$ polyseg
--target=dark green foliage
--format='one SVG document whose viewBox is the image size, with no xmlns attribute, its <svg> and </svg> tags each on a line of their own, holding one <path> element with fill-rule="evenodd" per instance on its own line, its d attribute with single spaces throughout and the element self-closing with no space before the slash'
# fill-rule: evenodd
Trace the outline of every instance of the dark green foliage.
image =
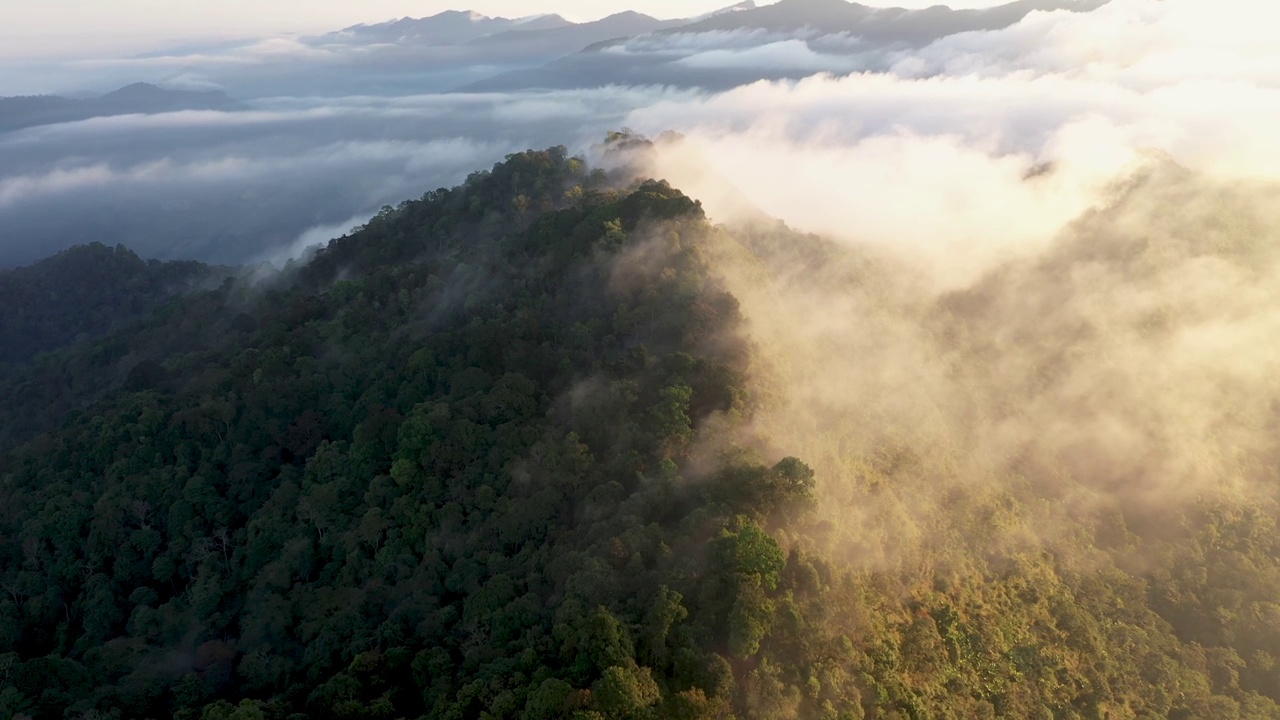
<svg viewBox="0 0 1280 720">
<path fill-rule="evenodd" d="M 363 229 L 262 287 L 229 285 L 188 299 L 117 340 L 129 349 L 93 365 L 98 348 L 52 357 L 18 382 L 83 367 L 104 385 L 92 407 L 9 454 L 3 488 L 4 586 L 4 652 L 16 652 L 17 675 L 63 678 L 38 690 L 28 681 L 9 682 L 7 701 L 36 718 L 59 717 L 71 706 L 155 717 L 246 718 L 297 712 L 330 717 L 512 717 L 526 711 L 551 718 L 578 711 L 612 717 L 647 717 L 668 694 L 691 689 L 719 698 L 725 688 L 703 683 L 720 622 L 695 603 L 704 557 L 695 540 L 741 524 L 730 505 L 707 508 L 700 487 L 679 477 L 702 415 L 741 410 L 743 351 L 733 341 L 702 342 L 706 327 L 731 335 L 738 317 L 693 244 L 678 241 L 706 231 L 697 205 L 662 183 L 647 183 L 627 192 L 588 190 L 557 210 L 565 188 L 585 181 L 582 164 L 559 150 L 519 155 L 463 186 L 385 211 Z M 617 277 L 618 258 L 645 252 L 659 276 Z M 776 589 L 778 568 L 755 566 L 741 572 L 765 572 Z"/>
<path fill-rule="evenodd" d="M 122 328 L 156 312 L 171 313 L 194 306 L 172 303 L 178 296 L 223 282 L 232 271 L 191 262 L 145 261 L 123 247 L 110 248 L 97 243 L 76 247 L 28 267 L 0 271 L 0 393 L 0 449 L 61 423 L 69 411 L 83 408 L 102 396 L 104 391 L 127 378 L 132 389 L 160 388 L 165 375 L 157 361 L 140 356 L 130 344 L 137 335 Z M 44 357 L 40 354 L 75 344 L 87 349 L 69 357 Z M 184 324 L 194 324 L 208 318 L 189 317 Z"/>
<path fill-rule="evenodd" d="M 28 267 L 0 271 L 0 344 L 0 364 L 25 362 L 38 353 L 56 349 L 81 338 L 101 337 L 120 326 L 122 322 L 146 315 L 181 292 L 191 289 L 197 282 L 212 279 L 218 270 L 193 262 L 164 263 L 144 260 L 123 247 L 112 248 L 96 243 L 70 249 Z"/>
</svg>

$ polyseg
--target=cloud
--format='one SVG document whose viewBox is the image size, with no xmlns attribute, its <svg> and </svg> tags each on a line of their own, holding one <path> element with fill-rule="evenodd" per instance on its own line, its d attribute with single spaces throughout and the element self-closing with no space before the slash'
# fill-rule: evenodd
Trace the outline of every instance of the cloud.
<svg viewBox="0 0 1280 720">
<path fill-rule="evenodd" d="M 1104 79 L 1132 86 L 1148 86 L 1209 79 L 1274 83 L 1278 63 L 1267 26 L 1280 19 L 1280 11 L 1273 7 L 1261 6 L 1248 0 L 1226 0 L 1210 4 L 1184 0 L 1153 2 L 1123 0 L 1106 5 L 1091 13 L 1039 12 L 1004 30 L 982 33 L 966 33 L 944 38 L 916 53 L 904 53 L 896 56 L 905 62 L 896 71 L 957 74 L 964 73 L 1007 73 L 1020 70 Z"/>
<path fill-rule="evenodd" d="M 768 31 L 761 29 L 741 29 L 729 31 L 715 31 L 692 33 L 659 33 L 629 38 L 598 50 L 603 55 L 626 58 L 635 62 L 658 61 L 670 63 L 674 68 L 705 69 L 753 69 L 765 73 L 817 73 L 821 72 L 842 73 L 871 69 L 885 53 L 875 51 L 863 40 L 848 33 L 826 34 L 810 29 L 787 32 Z"/>
<path fill-rule="evenodd" d="M 1037 248 L 1093 203 L 1099 191 L 1140 157 L 1127 133 L 1104 114 L 1107 96 L 1055 81 L 956 79 L 905 80 L 877 75 L 857 75 L 846 78 L 818 77 L 796 83 L 757 84 L 691 104 L 669 103 L 636 111 L 628 122 L 643 131 L 672 126 L 674 118 L 685 118 L 685 134 L 716 171 L 702 180 L 725 177 L 758 208 L 806 230 L 916 256 L 918 261 L 932 263 L 953 282 L 963 282 L 1020 249 Z M 690 184 L 695 195 L 718 194 L 681 174 L 683 150 L 674 150 L 656 172 Z M 714 218 L 733 219 L 712 201 L 707 206 Z M 1054 170 L 1032 177 L 1043 166 Z"/>
<path fill-rule="evenodd" d="M 643 56 L 648 55 L 680 57 L 717 50 L 745 49 L 764 44 L 798 38 L 795 34 L 770 32 L 760 29 L 742 29 L 730 31 L 715 31 L 692 33 L 683 32 L 649 34 L 628 38 L 600 49 L 602 53 L 624 56 Z"/>
<path fill-rule="evenodd" d="M 703 69 L 744 68 L 766 68 L 776 70 L 796 70 L 812 72 L 832 72 L 860 70 L 866 66 L 858 58 L 817 53 L 803 40 L 790 39 L 742 49 L 725 49 L 709 50 L 681 58 L 674 63 L 680 66 Z"/>
<path fill-rule="evenodd" d="M 711 260 L 742 306 L 756 352 L 753 368 L 764 408 L 749 436 L 775 454 L 795 454 L 817 468 L 830 542 L 862 567 L 919 569 L 917 550 L 944 559 L 953 543 L 1076 552 L 1105 511 L 1136 529 L 1168 531 L 1191 502 L 1274 501 L 1280 373 L 1280 204 L 1276 51 L 1245 3 L 1116 0 L 1096 14 L 1037 13 L 1005 31 L 955 36 L 911 54 L 886 54 L 893 71 L 762 83 L 693 98 L 671 98 L 633 112 L 628 122 L 641 131 L 680 130 L 687 140 L 660 142 L 651 170 L 702 199 L 713 219 L 750 227 L 732 236 L 751 250 L 727 246 Z M 757 209 L 838 240 L 838 247 L 815 249 L 759 220 Z"/>
<path fill-rule="evenodd" d="M 129 186 L 144 190 L 158 190 L 178 184 L 197 194 L 203 189 L 200 185 L 287 181 L 313 173 L 359 172 L 363 167 L 375 167 L 382 171 L 398 169 L 404 176 L 427 172 L 434 168 L 468 168 L 511 147 L 480 142 L 467 138 L 449 138 L 422 142 L 388 141 L 350 141 L 314 147 L 304 153 L 290 155 L 287 159 L 240 156 L 229 156 L 178 163 L 169 158 L 148 161 L 120 169 L 101 163 L 69 169 L 58 169 L 43 174 L 12 177 L 0 180 L 0 211 L 47 196 Z"/>
<path fill-rule="evenodd" d="M 274 97 L 283 94 L 334 96 L 365 93 L 372 89 L 399 95 L 443 91 L 508 70 L 539 65 L 554 58 L 543 53 L 525 53 L 519 48 L 488 50 L 448 45 L 405 46 L 382 44 L 319 44 L 294 36 L 280 36 L 203 46 L 178 47 L 124 57 L 100 57 L 32 62 L 25 59 L 0 59 L 0 95 L 110 91 L 129 83 L 141 81 L 173 87 L 225 90 L 242 99 Z"/>
<path fill-rule="evenodd" d="M 793 453 L 818 469 L 821 515 L 829 522 L 818 541 L 840 549 L 858 567 L 912 573 L 942 567 L 958 543 L 993 551 L 1048 550 L 1069 564 L 1098 543 L 1090 533 L 1109 522 L 1149 536 L 1172 532 L 1186 509 L 1247 501 L 1274 513 L 1280 380 L 1280 195 L 1276 51 L 1253 26 L 1258 17 L 1197 2 L 1117 0 L 1098 15 L 1036 14 L 1006 31 L 954 37 L 912 55 L 886 54 L 896 71 L 762 83 L 693 98 L 671 98 L 633 112 L 628 122 L 644 133 L 676 128 L 688 139 L 660 142 L 651 171 L 702 199 L 713 219 L 744 225 L 711 260 L 741 304 L 755 352 L 753 371 L 763 409 L 745 438 L 771 451 L 771 460 Z M 836 247 L 811 246 L 758 221 L 757 209 L 837 240 Z"/>
<path fill-rule="evenodd" d="M 996 262 L 1041 249 L 1070 221 L 1094 206 L 1110 184 L 1157 153 L 1166 153 L 1187 167 L 1220 178 L 1273 178 L 1280 172 L 1280 137 L 1272 130 L 1280 121 L 1280 76 L 1271 72 L 1278 62 L 1249 13 L 1229 13 L 1189 0 L 1118 0 L 1094 13 L 1038 12 L 1006 30 L 955 35 L 913 53 L 889 52 L 882 58 L 894 71 L 815 76 L 799 81 L 761 82 L 694 99 L 674 98 L 635 110 L 627 124 L 650 134 L 677 128 L 712 168 L 686 178 L 692 192 L 714 198 L 744 196 L 749 203 L 798 227 L 910 256 L 933 267 L 945 286 L 968 282 Z M 692 55 L 725 62 L 751 62 L 752 53 L 780 53 L 776 62 L 805 63 L 809 47 L 795 40 L 738 51 Z M 655 170 L 680 184 L 682 170 L 688 175 L 687 146 Z M 1197 35 L 1193 29 L 1210 19 L 1238 25 L 1239 34 L 1222 30 Z M 708 185 L 714 178 L 732 178 L 734 195 Z M 733 208 L 717 208 L 714 199 L 707 205 L 713 216 L 730 219 Z M 1227 40 L 1237 36 L 1256 40 L 1234 45 Z M 1201 69 L 1184 77 L 1180 70 L 1191 65 Z"/>
<path fill-rule="evenodd" d="M 823 537 L 861 568 L 892 569 L 923 554 L 944 558 L 957 541 L 990 550 L 1028 545 L 1079 548 L 1099 513 L 1121 509 L 1131 528 L 1155 520 L 1163 530 L 1191 503 L 1273 499 L 1280 361 L 1272 350 L 1280 340 L 1280 217 L 1272 201 L 1280 185 L 1212 180 L 1166 161 L 1153 162 L 1036 253 L 992 264 L 984 274 L 940 294 L 912 258 L 875 252 L 865 244 L 823 249 L 761 226 L 734 235 L 752 254 L 729 247 L 711 258 L 741 306 L 755 350 L 753 370 L 763 409 L 744 439 L 767 448 L 772 459 L 795 454 L 818 469 L 821 513 L 832 530 Z M 991 507 L 1005 508 L 1000 522 L 993 522 Z"/>
<path fill-rule="evenodd" d="M 683 132 L 711 166 L 707 172 L 675 158 L 657 171 L 706 201 L 714 216 L 729 217 L 717 200 L 758 207 L 799 227 L 915 257 L 951 284 L 965 282 L 993 263 L 1042 248 L 1067 222 L 1092 206 L 1109 183 L 1159 149 L 1192 168 L 1223 177 L 1267 177 L 1277 171 L 1280 65 L 1249 13 L 1224 13 L 1236 29 L 1196 32 L 1213 15 L 1192 0 L 1118 0 L 1093 13 L 1037 12 L 1005 30 L 955 35 L 916 51 L 869 51 L 849 36 L 779 35 L 756 31 L 642 36 L 606 49 L 616 59 L 653 57 L 693 78 L 756 73 L 755 66 L 805 73 L 817 68 L 852 70 L 861 64 L 892 71 L 817 75 L 796 81 L 758 82 L 720 93 L 647 87 L 502 94 L 398 95 L 381 87 L 335 97 L 324 94 L 273 95 L 253 101 L 249 112 L 110 117 L 0 136 L 0 203 L 25 221 L 0 244 L 37 246 L 55 224 L 37 222 L 28 202 L 48 202 L 95 188 L 143 187 L 161 168 L 175 195 L 183 183 L 218 184 L 208 176 L 240 167 L 241 202 L 257 208 L 284 188 L 297 189 L 289 232 L 273 229 L 265 242 L 290 242 L 305 228 L 334 222 L 449 182 L 513 149 L 558 143 L 584 148 L 609 129 L 627 125 L 654 134 L 669 128 Z M 286 39 L 184 53 L 234 57 L 284 85 L 301 66 L 280 59 L 334 51 Z M 373 68 L 344 55 L 343 83 Z M 143 207 L 177 218 L 184 204 L 144 201 Z M 319 203 L 326 217 L 311 217 L 298 205 L 304 197 Z M 180 75 L 189 83 L 209 82 L 204 68 Z M 446 141 L 470 151 L 438 160 Z M 717 188 L 711 179 L 732 177 L 733 193 Z M 169 63 L 180 53 L 136 61 Z"/>
<path fill-rule="evenodd" d="M 352 216 L 344 221 L 319 225 L 306 229 L 291 244 L 266 250 L 250 263 L 252 265 L 264 262 L 277 267 L 283 266 L 290 261 L 307 258 L 308 254 L 325 245 L 331 240 L 342 237 L 359 228 L 372 216 L 368 212 Z"/>
<path fill-rule="evenodd" d="M 236 263 L 272 255 L 279 248 L 289 248 L 310 228 L 349 225 L 349 217 L 371 216 L 378 208 L 461 182 L 470 173 L 495 163 L 511 152 L 560 144 L 583 148 L 620 124 L 629 110 L 663 97 L 680 97 L 666 90 L 609 89 L 544 94 L 438 95 L 400 97 L 276 98 L 260 101 L 244 112 L 189 112 L 111 117 L 40 127 L 0 135 L 0 266 L 28 262 L 78 242 L 124 242 L 145 256 Z"/>
</svg>

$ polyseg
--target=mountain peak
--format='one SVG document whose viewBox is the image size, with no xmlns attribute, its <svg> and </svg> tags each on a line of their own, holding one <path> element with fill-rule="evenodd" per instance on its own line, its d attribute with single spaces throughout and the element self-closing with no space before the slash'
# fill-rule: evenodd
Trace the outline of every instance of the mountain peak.
<svg viewBox="0 0 1280 720">
<path fill-rule="evenodd" d="M 615 13 L 608 16 L 597 22 L 611 21 L 628 20 L 632 21 L 639 20 L 654 20 L 651 16 L 631 10 Z"/>
<path fill-rule="evenodd" d="M 107 94 L 107 96 L 133 95 L 146 94 L 153 95 L 167 93 L 164 89 L 154 84 L 145 82 L 136 82 L 120 88 Z"/>
<path fill-rule="evenodd" d="M 482 22 L 493 19 L 503 19 L 490 17 L 472 10 L 447 10 L 432 16 L 426 19 L 441 19 L 464 20 L 476 23 Z M 406 17 L 404 20 L 413 22 L 413 18 Z"/>
<path fill-rule="evenodd" d="M 514 19 L 490 16 L 471 10 L 448 10 L 428 17 L 418 18 L 408 17 L 373 25 L 356 25 L 323 37 L 323 41 L 455 45 L 514 30 L 549 29 L 571 25 L 563 17 L 553 14 L 533 15 Z"/>
<path fill-rule="evenodd" d="M 732 14 L 738 12 L 752 10 L 756 10 L 758 6 L 755 0 L 745 0 L 736 4 L 713 11 L 693 18 L 694 21 L 700 21 Z"/>
<path fill-rule="evenodd" d="M 841 8 L 858 7 L 863 7 L 857 3 L 846 0 L 779 0 L 779 2 L 775 3 L 775 7 L 785 7 L 811 9 L 817 8 L 821 9 L 837 7 Z"/>
<path fill-rule="evenodd" d="M 981 9 L 958 10 L 938 4 L 926 9 L 907 9 L 899 7 L 874 7 L 846 0 L 780 0 L 773 4 L 749 7 L 744 4 L 682 26 L 680 32 L 728 31 L 750 29 L 784 32 L 806 28 L 821 34 L 848 33 L 883 44 L 923 45 L 945 36 L 965 32 L 999 29 L 1014 24 L 1034 10 L 1061 9 L 1080 11 L 1091 10 L 1104 4 L 1109 0 L 1015 0 L 1002 5 Z"/>
<path fill-rule="evenodd" d="M 180 102 L 194 100 L 198 102 L 231 103 L 231 99 L 219 91 L 197 91 L 175 90 L 169 89 L 146 82 L 138 82 L 123 87 L 99 97 L 98 101 L 142 103 L 153 102 Z"/>
<path fill-rule="evenodd" d="M 554 13 L 545 13 L 517 18 L 513 22 L 521 26 L 532 24 L 552 22 L 553 23 L 561 23 L 570 24 L 562 15 Z"/>
</svg>

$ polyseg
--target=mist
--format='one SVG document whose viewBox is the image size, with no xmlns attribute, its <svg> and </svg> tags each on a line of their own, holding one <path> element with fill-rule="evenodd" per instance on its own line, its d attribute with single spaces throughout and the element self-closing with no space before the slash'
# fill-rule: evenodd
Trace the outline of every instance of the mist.
<svg viewBox="0 0 1280 720">
<path fill-rule="evenodd" d="M 1 262 L 24 262 L 69 239 L 123 242 L 148 255 L 236 262 L 289 259 L 358 223 L 382 206 L 448 184 L 519 149 L 562 143 L 583 151 L 612 126 L 680 136 L 659 143 L 645 170 L 700 199 L 712 219 L 746 235 L 746 251 L 763 255 L 768 272 L 741 267 L 726 253 L 724 271 L 748 315 L 772 404 L 756 430 L 771 445 L 813 459 L 830 495 L 848 497 L 879 471 L 849 465 L 851 457 L 911 456 L 917 479 L 947 477 L 964 486 L 1004 487 L 1016 478 L 1040 488 L 1076 487 L 1040 477 L 1062 471 L 1081 487 L 1129 502 L 1196 498 L 1211 482 L 1250 492 L 1263 487 L 1270 428 L 1274 361 L 1264 350 L 1276 340 L 1273 198 L 1280 78 L 1248 12 L 1212 14 L 1195 3 L 1118 0 L 1092 12 L 1034 12 L 1007 29 L 951 35 L 918 48 L 867 49 L 851 37 L 750 31 L 647 35 L 602 49 L 614 57 L 656 56 L 696 70 L 785 66 L 808 72 L 846 63 L 844 75 L 824 72 L 797 80 L 765 80 L 723 91 L 653 87 L 435 95 L 259 98 L 248 110 L 103 118 L 21 131 L 1 138 L 0 213 L 6 222 Z M 827 266 L 798 265 L 765 217 L 832 242 Z M 281 43 L 271 52 L 316 57 L 337 51 L 330 46 Z M 271 47 L 256 44 L 221 57 L 229 67 Z M 1212 19 L 1216 32 L 1189 32 Z M 165 56 L 129 62 L 164 65 Z"/>
<path fill-rule="evenodd" d="M 258 102 L 250 110 L 227 112 L 204 111 L 110 117 L 31 128 L 0 136 L 0 265 L 24 264 L 76 243 L 123 243 L 147 257 L 239 264 L 289 248 L 314 227 L 335 225 L 352 217 L 371 217 L 382 206 L 421 196 L 426 191 L 455 184 L 515 151 L 560 144 L 585 145 L 622 121 L 626 111 L 664 95 L 662 91 L 607 89 L 543 94 L 416 96 L 392 98 L 284 98 Z"/>
<path fill-rule="evenodd" d="M 220 93 L 228 107 L 128 114 L 47 124 L 0 134 L 0 267 L 28 263 L 71 245 L 95 241 L 130 246 L 146 257 L 237 263 L 282 256 L 351 220 L 464 178 L 518 150 L 562 144 L 582 153 L 610 130 L 629 125 L 654 134 L 671 129 L 705 141 L 707 154 L 739 165 L 716 168 L 736 177 L 764 211 L 782 217 L 804 216 L 797 226 L 831 234 L 852 226 L 821 208 L 847 205 L 837 188 L 797 184 L 769 191 L 777 163 L 799 163 L 808 178 L 841 173 L 841 167 L 900 167 L 892 182 L 921 184 L 920 196 L 940 205 L 924 213 L 871 196 L 886 187 L 874 169 L 851 186 L 888 215 L 858 217 L 859 232 L 876 237 L 896 236 L 904 218 L 930 215 L 942 226 L 955 219 L 948 206 L 991 201 L 1037 159 L 1008 144 L 993 149 L 995 126 L 1020 122 L 1027 133 L 1066 133 L 1039 117 L 1090 108 L 1101 114 L 1123 113 L 1125 98 L 1090 99 L 1103 82 L 1070 84 L 1051 74 L 1028 90 L 1006 65 L 1029 61 L 1018 49 L 1085 13 L 1002 11 L 1016 25 L 998 33 L 956 33 L 950 19 L 921 21 L 933 43 L 902 44 L 894 27 L 852 13 L 838 22 L 799 2 L 795 28 L 777 26 L 769 8 L 709 20 L 666 21 L 635 14 L 577 25 L 553 17 L 545 29 L 513 29 L 452 44 L 432 42 L 428 19 L 406 34 L 396 22 L 327 32 L 164 44 L 127 56 L 79 54 L 7 64 L 0 93 L 84 96 L 142 81 L 173 91 Z M 1117 158 L 1103 157 L 1084 180 L 1062 172 L 1023 192 L 1024 221 L 1059 224 L 1082 207 L 1077 184 L 1114 170 Z M 969 167 L 977 178 L 967 198 L 947 198 L 947 188 L 922 191 L 940 162 Z M 970 216 L 975 233 L 999 223 L 1002 204 Z M 1025 231 L 1002 232 L 991 245 L 1002 247 L 1027 241 Z M 933 91 L 912 86 L 910 79 L 941 77 Z M 1039 153 L 1084 158 L 1078 146 Z M 995 149 L 1007 155 L 999 165 L 985 162 Z M 976 93 L 983 97 L 980 110 L 965 110 Z M 908 241 L 937 233 L 921 226 Z M 1077 142 L 1097 154 L 1094 136 Z M 943 64 L 969 63 L 949 76 Z M 980 61 L 993 68 L 984 74 L 969 69 Z"/>
<path fill-rule="evenodd" d="M 1152 546 L 1125 547 L 1108 559 L 1082 557 L 1075 542 L 1083 528 L 1100 548 L 1114 522 L 1153 543 L 1174 533 L 1189 514 L 1218 504 L 1275 508 L 1280 362 L 1280 266 L 1277 153 L 1270 131 L 1280 117 L 1276 82 L 1257 46 L 1223 44 L 1233 33 L 1215 12 L 1216 33 L 1190 33 L 1207 11 L 1197 3 L 1118 1 L 1088 15 L 1041 13 L 1004 31 L 961 35 L 929 47 L 899 72 L 759 83 L 694 100 L 671 100 L 638 110 L 627 121 L 646 133 L 680 126 L 636 162 L 698 198 L 719 227 L 715 262 L 747 319 L 762 410 L 737 439 L 773 457 L 801 456 L 817 470 L 822 525 L 801 533 L 866 570 L 909 569 L 951 557 L 962 547 L 1002 553 L 1053 551 L 1073 563 L 1144 563 Z M 1127 26 L 1143 28 L 1136 42 L 1109 45 L 1103 39 Z M 962 62 L 920 65 L 930 55 L 957 57 L 956 46 L 968 53 Z M 1253 20 L 1241 12 L 1237 36 L 1248 39 Z M 726 439 L 712 437 L 705 452 L 714 453 Z M 1220 67 L 1254 69 L 1227 76 Z"/>
</svg>

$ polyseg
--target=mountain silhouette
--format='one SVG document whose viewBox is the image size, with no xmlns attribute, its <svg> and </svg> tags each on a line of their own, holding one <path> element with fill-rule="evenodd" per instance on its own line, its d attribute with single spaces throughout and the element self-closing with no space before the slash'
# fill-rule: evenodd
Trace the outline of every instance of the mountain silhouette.
<svg viewBox="0 0 1280 720">
<path fill-rule="evenodd" d="M 59 96 L 24 96 L 0 98 L 0 133 L 36 126 L 78 121 L 98 117 L 132 114 L 152 114 L 190 110 L 232 110 L 240 106 L 231 98 L 219 91 L 199 92 L 171 90 L 146 83 L 135 83 L 98 97 L 85 99 L 76 99 Z"/>
</svg>

